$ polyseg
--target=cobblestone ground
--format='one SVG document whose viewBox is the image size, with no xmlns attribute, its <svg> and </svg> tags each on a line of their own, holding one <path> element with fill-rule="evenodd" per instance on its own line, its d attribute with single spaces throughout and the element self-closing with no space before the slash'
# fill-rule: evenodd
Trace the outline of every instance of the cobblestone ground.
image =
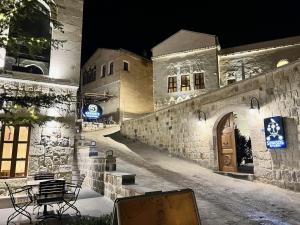
<svg viewBox="0 0 300 225">
<path fill-rule="evenodd" d="M 102 151 L 113 150 L 117 158 L 117 171 L 135 173 L 137 183 L 153 189 L 165 190 L 169 190 L 181 188 L 192 188 L 195 192 L 202 224 L 203 225 L 243 224 L 248 225 L 260 224 L 265 225 L 300 225 L 300 193 L 294 192 L 258 182 L 253 182 L 240 180 L 216 174 L 211 171 L 191 162 L 184 160 L 172 157 L 150 146 L 123 138 L 119 133 L 119 127 L 114 127 L 94 132 L 84 133 L 86 138 L 96 140 L 98 148 Z"/>
</svg>

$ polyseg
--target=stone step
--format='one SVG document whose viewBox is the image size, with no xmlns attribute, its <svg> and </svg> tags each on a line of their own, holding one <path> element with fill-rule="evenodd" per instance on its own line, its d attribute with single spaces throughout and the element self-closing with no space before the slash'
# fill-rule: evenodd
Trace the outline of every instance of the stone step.
<svg viewBox="0 0 300 225">
<path fill-rule="evenodd" d="M 245 173 L 231 172 L 217 171 L 215 171 L 213 172 L 221 175 L 229 176 L 235 178 L 244 180 L 253 181 L 254 179 L 254 174 Z"/>
<path fill-rule="evenodd" d="M 114 177 L 121 177 L 121 184 L 124 185 L 128 185 L 135 184 L 135 178 L 136 174 L 127 173 L 121 172 L 117 172 L 113 171 L 115 172 L 105 172 L 108 174 Z"/>
</svg>

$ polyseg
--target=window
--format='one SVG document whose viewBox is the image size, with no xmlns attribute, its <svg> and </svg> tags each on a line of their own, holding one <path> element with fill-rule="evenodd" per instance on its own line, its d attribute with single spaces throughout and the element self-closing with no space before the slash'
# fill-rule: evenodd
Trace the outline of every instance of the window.
<svg viewBox="0 0 300 225">
<path fill-rule="evenodd" d="M 205 87 L 204 78 L 204 74 L 202 73 L 195 73 L 194 76 L 194 88 L 195 90 L 200 89 L 204 89 Z"/>
<path fill-rule="evenodd" d="M 280 60 L 277 64 L 277 68 L 285 65 L 289 63 L 290 62 L 286 59 L 282 59 L 284 60 Z"/>
<path fill-rule="evenodd" d="M 114 72 L 114 64 L 112 61 L 109 65 L 109 75 L 112 75 Z"/>
<path fill-rule="evenodd" d="M 181 78 L 181 91 L 186 91 L 190 90 L 190 79 L 189 75 L 182 75 Z"/>
<path fill-rule="evenodd" d="M 174 77 L 168 77 L 168 93 L 177 92 L 177 77 L 173 76 Z"/>
<path fill-rule="evenodd" d="M 101 77 L 105 77 L 106 73 L 106 65 L 102 65 L 101 73 Z"/>
<path fill-rule="evenodd" d="M 0 155 L 0 178 L 19 177 L 26 177 L 27 173 L 28 154 L 29 144 L 30 128 L 27 126 L 3 126 L 1 134 Z"/>
<path fill-rule="evenodd" d="M 87 71 L 85 68 L 82 74 L 83 85 L 87 84 L 96 80 L 96 64 L 93 68 L 90 67 Z"/>
<path fill-rule="evenodd" d="M 123 67 L 124 71 L 129 71 L 129 62 L 125 61 L 123 61 Z"/>
<path fill-rule="evenodd" d="M 8 44 L 8 46 L 12 45 L 14 48 L 7 48 L 7 53 L 6 57 L 7 59 L 6 68 L 10 70 L 23 72 L 37 74 L 47 74 L 49 69 L 51 46 L 46 44 L 40 51 L 32 51 L 28 46 L 30 45 L 24 44 L 28 41 L 22 41 L 23 39 L 38 38 L 44 40 L 51 41 L 52 33 L 50 18 L 50 12 L 44 1 L 40 1 L 42 2 L 34 4 L 32 9 L 24 9 L 23 13 L 30 13 L 31 17 L 29 18 L 18 15 L 11 20 L 9 27 L 9 32 L 8 34 L 11 39 Z M 42 64 L 43 69 L 39 68 Z M 19 46 L 16 49 L 16 43 Z"/>
</svg>

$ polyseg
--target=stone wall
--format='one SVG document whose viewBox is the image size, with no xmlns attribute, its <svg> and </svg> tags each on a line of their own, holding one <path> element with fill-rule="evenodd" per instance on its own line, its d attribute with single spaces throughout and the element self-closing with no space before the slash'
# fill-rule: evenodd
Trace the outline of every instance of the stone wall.
<svg viewBox="0 0 300 225">
<path fill-rule="evenodd" d="M 132 139 L 136 139 L 142 142 L 158 148 L 171 154 L 194 161 L 205 167 L 215 170 L 219 170 L 218 157 L 218 148 L 217 125 L 222 118 L 229 113 L 233 112 L 245 116 L 248 121 L 250 135 L 252 142 L 252 148 L 254 160 L 254 174 L 256 178 L 262 181 L 293 190 L 300 191 L 300 160 L 299 137 L 300 127 L 299 123 L 300 103 L 300 61 L 295 62 L 264 74 L 230 85 L 167 108 L 158 111 L 142 118 L 123 122 L 121 128 L 121 133 L 125 136 Z M 267 150 L 264 137 L 264 126 L 263 119 L 272 116 L 284 116 L 287 136 L 288 146 L 285 150 Z M 256 110 L 249 110 L 250 104 L 250 99 L 253 97 L 258 98 L 261 106 L 260 111 Z M 206 113 L 206 121 L 199 121 L 197 111 L 200 110 Z"/>
<path fill-rule="evenodd" d="M 99 193 L 104 194 L 104 176 L 106 160 L 105 156 L 96 156 L 90 157 L 89 155 L 90 149 L 89 145 L 85 147 L 79 147 L 77 148 L 77 152 L 78 168 L 80 172 L 80 174 L 85 174 L 86 176 L 83 185 Z"/>
<path fill-rule="evenodd" d="M 265 73 L 276 68 L 277 64 L 280 60 L 288 60 L 289 62 L 293 62 L 300 58 L 300 45 L 293 45 L 291 46 L 285 46 L 274 48 L 265 49 L 261 49 L 244 52 L 237 52 L 229 54 L 219 55 L 219 63 L 220 85 L 221 87 L 227 85 L 227 80 L 232 79 L 238 81 L 257 75 L 261 73 Z"/>
<path fill-rule="evenodd" d="M 129 63 L 129 71 L 120 70 L 120 75 L 121 82 L 120 99 L 120 116 L 122 120 L 140 117 L 140 116 L 154 111 L 153 104 L 153 75 L 152 62 L 149 60 L 141 57 L 137 57 L 127 51 L 123 50 L 120 55 L 122 62 L 125 61 Z"/>
<path fill-rule="evenodd" d="M 153 112 L 153 94 L 152 92 L 153 88 L 152 65 L 151 61 L 133 53 L 123 49 L 116 50 L 110 49 L 103 49 L 101 48 L 96 50 L 96 51 L 84 65 L 82 69 L 83 76 L 87 76 L 89 74 L 85 72 L 95 68 L 96 75 L 94 80 L 82 85 L 82 93 L 88 93 L 107 94 L 113 96 L 106 101 L 101 101 L 100 105 L 103 110 L 103 114 L 102 119 L 110 120 L 111 119 L 116 122 L 122 121 L 124 119 L 135 118 L 150 112 Z M 128 62 L 128 71 L 124 71 L 124 62 Z M 106 66 L 105 76 L 103 76 L 102 71 L 103 66 Z M 113 63 L 113 71 L 110 75 L 110 64 Z"/>
<path fill-rule="evenodd" d="M 87 131 L 95 131 L 99 130 L 103 128 L 103 123 L 91 122 L 82 122 L 82 131 L 86 132 Z"/>
<path fill-rule="evenodd" d="M 217 51 L 215 47 L 210 49 L 204 49 L 192 52 L 186 53 L 179 53 L 174 55 L 168 56 L 158 57 L 153 59 L 153 88 L 154 106 L 155 110 L 158 110 L 194 97 L 203 94 L 207 92 L 218 88 L 218 74 L 217 55 Z M 205 89 L 194 90 L 194 73 L 203 73 L 204 77 Z M 180 91 L 181 83 L 181 75 L 189 75 L 190 83 L 191 91 Z M 175 76 L 177 79 L 177 92 L 168 93 L 168 77 Z"/>
<path fill-rule="evenodd" d="M 63 122 L 59 122 L 54 120 L 47 122 L 43 125 L 33 125 L 31 129 L 27 173 L 27 178 L 31 179 L 34 174 L 43 171 L 54 172 L 56 178 L 63 177 L 68 181 L 71 181 L 72 173 L 73 156 L 74 146 L 74 141 L 75 129 L 74 131 L 76 106 L 75 101 L 69 101 L 56 104 L 52 107 L 48 108 L 40 108 L 40 113 L 46 115 L 60 118 L 64 118 Z M 27 80 L 23 81 L 16 76 L 2 74 L 0 80 L 0 93 L 7 93 L 13 96 L 33 93 L 36 94 L 40 93 L 57 94 L 65 95 L 69 94 L 76 99 L 77 87 Z M 16 178 L 14 179 L 10 179 L 0 180 L 0 194 L 2 193 L 1 188 L 6 180 L 14 185 L 25 184 L 26 182 L 26 178 Z M 13 79 L 12 77 L 16 77 L 18 79 Z M 38 80 L 37 77 L 34 79 Z"/>
<path fill-rule="evenodd" d="M 105 186 L 104 195 L 114 201 L 117 198 L 127 197 L 141 195 L 152 192 L 158 191 L 160 190 L 155 190 L 135 184 L 135 176 L 136 175 L 132 174 L 117 172 L 106 172 L 104 176 L 104 182 Z"/>
<path fill-rule="evenodd" d="M 57 7 L 56 11 L 52 12 L 58 21 L 62 23 L 64 32 L 62 33 L 53 29 L 52 39 L 64 40 L 66 41 L 63 46 L 58 49 L 52 49 L 50 59 L 50 70 L 49 75 L 51 78 L 62 79 L 67 79 L 79 84 L 80 74 L 81 45 L 82 35 L 82 27 L 83 5 L 83 0 L 55 0 Z"/>
</svg>

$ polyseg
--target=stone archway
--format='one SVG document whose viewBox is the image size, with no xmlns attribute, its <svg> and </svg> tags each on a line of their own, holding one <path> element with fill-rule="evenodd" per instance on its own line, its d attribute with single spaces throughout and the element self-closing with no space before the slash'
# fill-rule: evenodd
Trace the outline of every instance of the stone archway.
<svg viewBox="0 0 300 225">
<path fill-rule="evenodd" d="M 235 130 L 234 117 L 233 112 L 231 112 L 223 117 L 219 123 L 217 127 L 218 152 L 219 171 L 230 172 L 237 172 L 237 158 L 236 149 L 235 134 Z"/>
<path fill-rule="evenodd" d="M 211 166 L 217 171 L 233 172 L 252 173 L 254 172 L 250 133 L 251 123 L 253 115 L 249 113 L 248 107 L 241 105 L 228 105 L 221 109 L 215 116 L 212 139 L 213 147 Z M 247 157 L 244 156 L 246 152 Z M 223 144 L 222 141 L 222 135 L 223 137 Z"/>
</svg>

